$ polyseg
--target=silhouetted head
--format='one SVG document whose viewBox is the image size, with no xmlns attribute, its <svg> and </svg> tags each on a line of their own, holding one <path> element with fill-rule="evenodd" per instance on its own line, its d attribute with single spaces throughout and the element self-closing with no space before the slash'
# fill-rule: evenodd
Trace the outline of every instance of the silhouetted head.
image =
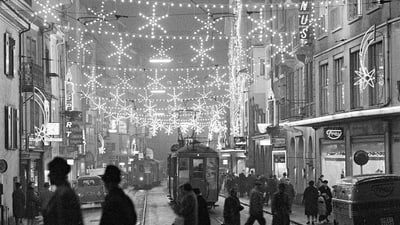
<svg viewBox="0 0 400 225">
<path fill-rule="evenodd" d="M 48 176 L 50 180 L 51 183 L 57 185 L 67 180 L 67 176 L 71 169 L 70 165 L 68 165 L 66 160 L 60 157 L 55 157 L 53 160 L 48 163 L 48 168 L 49 172 Z"/>
<path fill-rule="evenodd" d="M 105 172 L 103 176 L 102 175 L 102 180 L 106 183 L 116 183 L 116 184 L 120 183 L 121 179 L 121 172 L 119 168 L 117 166 L 113 165 L 108 165 L 105 170 Z"/>
</svg>

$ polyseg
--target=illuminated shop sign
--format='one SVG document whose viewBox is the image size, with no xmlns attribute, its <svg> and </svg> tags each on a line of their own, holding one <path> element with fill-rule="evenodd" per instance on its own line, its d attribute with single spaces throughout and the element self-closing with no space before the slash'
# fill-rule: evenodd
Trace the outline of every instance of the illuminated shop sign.
<svg viewBox="0 0 400 225">
<path fill-rule="evenodd" d="M 305 40 L 307 40 L 309 36 L 309 32 L 310 16 L 310 9 L 311 5 L 309 1 L 302 0 L 300 5 L 299 12 L 299 35 L 300 39 Z"/>
<path fill-rule="evenodd" d="M 66 111 L 72 111 L 73 109 L 73 100 L 74 88 L 74 84 L 72 82 L 66 81 L 65 82 L 65 106 Z"/>
<path fill-rule="evenodd" d="M 325 128 L 324 130 L 324 134 L 325 138 L 332 140 L 342 140 L 344 137 L 344 132 L 343 128 L 337 127 L 335 128 Z"/>
</svg>

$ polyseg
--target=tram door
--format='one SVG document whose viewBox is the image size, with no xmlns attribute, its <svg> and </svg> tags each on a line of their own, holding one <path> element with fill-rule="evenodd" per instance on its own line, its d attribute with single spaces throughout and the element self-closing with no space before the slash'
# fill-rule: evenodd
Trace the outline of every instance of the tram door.
<svg viewBox="0 0 400 225">
<path fill-rule="evenodd" d="M 206 197 L 207 190 L 206 189 L 205 169 L 205 159 L 203 158 L 192 158 L 192 163 L 191 161 L 192 167 L 191 173 L 190 175 L 191 179 L 191 183 L 194 189 L 195 188 L 199 188 L 204 197 Z"/>
</svg>

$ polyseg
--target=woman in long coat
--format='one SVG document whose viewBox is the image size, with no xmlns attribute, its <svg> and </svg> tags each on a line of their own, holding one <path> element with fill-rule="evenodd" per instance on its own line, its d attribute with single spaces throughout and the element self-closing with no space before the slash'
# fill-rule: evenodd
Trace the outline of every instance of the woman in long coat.
<svg viewBox="0 0 400 225">
<path fill-rule="evenodd" d="M 271 206 L 271 210 L 273 215 L 272 225 L 289 225 L 290 223 L 290 211 L 289 198 L 287 194 L 285 192 L 286 185 L 284 183 L 280 183 L 278 187 L 279 191 L 274 194 L 272 200 Z"/>
<path fill-rule="evenodd" d="M 22 223 L 22 219 L 25 215 L 25 196 L 21 188 L 21 184 L 18 182 L 16 183 L 15 184 L 15 189 L 13 193 L 12 192 L 13 210 L 13 214 L 15 218 L 16 224 L 17 225 L 23 224 Z"/>
<path fill-rule="evenodd" d="M 29 186 L 27 190 L 26 207 L 26 217 L 28 221 L 28 225 L 33 225 L 33 224 L 35 217 L 39 215 L 39 206 L 40 202 L 39 198 L 36 193 L 34 189 L 34 184 L 33 182 L 29 182 Z"/>
<path fill-rule="evenodd" d="M 303 201 L 305 208 L 305 214 L 307 217 L 307 224 L 310 224 L 310 218 L 311 216 L 312 224 L 317 221 L 316 220 L 318 212 L 318 190 L 314 185 L 314 181 L 309 181 L 309 185 L 305 190 L 303 196 Z"/>
<path fill-rule="evenodd" d="M 244 209 L 244 207 L 240 205 L 240 201 L 237 197 L 237 193 L 235 188 L 231 188 L 229 192 L 229 197 L 225 199 L 223 211 L 224 223 L 226 225 L 240 225 L 240 211 Z"/>
</svg>

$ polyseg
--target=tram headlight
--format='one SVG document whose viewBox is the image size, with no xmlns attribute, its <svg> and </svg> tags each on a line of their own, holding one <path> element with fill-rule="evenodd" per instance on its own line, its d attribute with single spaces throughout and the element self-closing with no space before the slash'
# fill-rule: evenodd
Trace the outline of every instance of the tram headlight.
<svg viewBox="0 0 400 225">
<path fill-rule="evenodd" d="M 140 177 L 139 180 L 142 181 L 143 181 L 143 177 Z"/>
</svg>

